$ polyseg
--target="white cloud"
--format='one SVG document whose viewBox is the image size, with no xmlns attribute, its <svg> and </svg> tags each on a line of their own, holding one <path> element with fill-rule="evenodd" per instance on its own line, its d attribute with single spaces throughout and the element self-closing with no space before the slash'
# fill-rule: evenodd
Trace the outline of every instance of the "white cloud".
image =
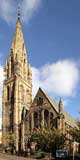
<svg viewBox="0 0 80 160">
<path fill-rule="evenodd" d="M 64 61 L 59 61 L 55 63 L 45 65 L 42 67 L 38 69 L 34 67 L 32 67 L 33 75 L 33 94 L 35 94 L 37 89 L 38 89 L 39 85 L 40 86 L 48 92 L 52 94 L 54 94 L 58 96 L 73 96 L 75 94 L 77 85 L 78 85 L 79 77 L 79 69 L 76 63 L 76 62 L 68 60 L 62 60 Z"/>
<path fill-rule="evenodd" d="M 15 16 L 14 17 L 15 13 L 15 9 L 16 10 L 14 1 L 12 0 L 0 0 L 1 1 L 0 6 L 0 17 L 5 20 L 5 21 L 9 23 L 13 21 Z"/>
<path fill-rule="evenodd" d="M 22 8 L 21 6 L 22 10 L 22 19 L 23 21 L 27 21 L 31 18 L 34 13 L 38 8 L 40 6 L 41 0 L 24 0 L 22 4 Z"/>
<path fill-rule="evenodd" d="M 22 20 L 27 23 L 30 18 L 32 17 L 33 13 L 37 10 L 40 5 L 41 0 L 26 0 L 20 1 L 16 0 L 18 1 L 14 0 L 0 0 L 1 4 L 0 2 L 0 17 L 6 21 L 6 22 L 11 23 L 15 21 L 15 17 L 18 17 L 16 16 L 17 12 L 18 5 L 22 6 L 19 8 L 21 8 Z"/>
</svg>

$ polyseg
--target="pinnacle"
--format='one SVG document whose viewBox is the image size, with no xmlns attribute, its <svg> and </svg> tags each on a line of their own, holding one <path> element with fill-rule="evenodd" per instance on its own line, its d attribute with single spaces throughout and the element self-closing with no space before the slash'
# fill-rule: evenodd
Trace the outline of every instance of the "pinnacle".
<svg viewBox="0 0 80 160">
<path fill-rule="evenodd" d="M 62 98 L 60 96 L 60 100 L 59 103 L 62 104 Z"/>
</svg>

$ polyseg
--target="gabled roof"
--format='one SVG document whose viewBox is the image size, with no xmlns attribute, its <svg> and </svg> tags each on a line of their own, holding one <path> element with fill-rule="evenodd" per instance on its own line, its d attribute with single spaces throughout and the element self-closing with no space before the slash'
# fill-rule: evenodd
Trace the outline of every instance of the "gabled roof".
<svg viewBox="0 0 80 160">
<path fill-rule="evenodd" d="M 67 123 L 72 127 L 77 127 L 78 128 L 76 121 L 73 119 L 73 117 L 63 110 L 63 115 L 64 113 L 66 123 Z M 40 88 L 39 89 L 45 96 L 49 102 L 58 114 L 59 109 L 58 108 L 58 103 L 57 103 L 50 97 L 49 97 L 47 93 Z"/>
</svg>

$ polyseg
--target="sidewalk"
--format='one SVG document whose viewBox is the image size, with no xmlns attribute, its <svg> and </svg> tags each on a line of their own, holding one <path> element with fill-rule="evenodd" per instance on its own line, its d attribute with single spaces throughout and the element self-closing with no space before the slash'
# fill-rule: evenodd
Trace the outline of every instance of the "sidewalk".
<svg viewBox="0 0 80 160">
<path fill-rule="evenodd" d="M 4 154 L 0 153 L 0 160 L 37 160 L 35 159 L 26 157 L 22 157 L 11 155 Z"/>
</svg>

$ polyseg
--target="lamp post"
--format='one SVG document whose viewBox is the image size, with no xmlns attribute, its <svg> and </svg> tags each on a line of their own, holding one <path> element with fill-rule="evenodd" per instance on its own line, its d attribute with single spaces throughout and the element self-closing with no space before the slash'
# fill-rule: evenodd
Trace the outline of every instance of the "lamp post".
<svg viewBox="0 0 80 160">
<path fill-rule="evenodd" d="M 74 160 L 75 156 L 75 142 L 73 142 L 73 160 Z"/>
</svg>

